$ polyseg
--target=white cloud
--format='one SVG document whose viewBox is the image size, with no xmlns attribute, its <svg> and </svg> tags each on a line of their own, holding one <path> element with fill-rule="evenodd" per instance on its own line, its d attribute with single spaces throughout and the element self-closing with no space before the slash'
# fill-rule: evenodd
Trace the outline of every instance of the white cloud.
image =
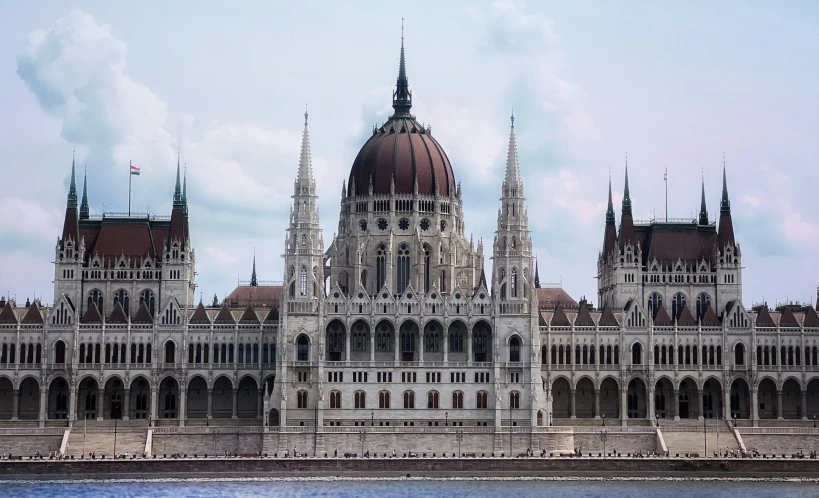
<svg viewBox="0 0 819 498">
<path fill-rule="evenodd" d="M 741 198 L 742 202 L 746 203 L 755 208 L 759 206 L 760 204 L 760 199 L 757 197 L 746 194 L 744 194 Z"/>
<path fill-rule="evenodd" d="M 227 253 L 218 247 L 210 246 L 204 248 L 205 253 L 215 264 L 222 266 L 229 266 L 236 262 L 237 262 L 237 258 Z"/>
<path fill-rule="evenodd" d="M 41 204 L 14 197 L 0 198 L 0 211 L 3 215 L 3 231 L 16 232 L 52 239 L 60 232 L 62 213 L 45 209 Z"/>
</svg>

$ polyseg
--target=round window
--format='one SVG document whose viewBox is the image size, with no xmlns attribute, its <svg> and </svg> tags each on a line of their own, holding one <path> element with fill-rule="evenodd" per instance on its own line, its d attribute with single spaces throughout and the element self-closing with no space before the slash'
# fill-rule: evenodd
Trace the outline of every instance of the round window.
<svg viewBox="0 0 819 498">
<path fill-rule="evenodd" d="M 437 298 L 437 294 L 436 293 L 432 293 L 431 297 L 432 299 L 436 299 Z"/>
<path fill-rule="evenodd" d="M 425 218 L 421 220 L 420 225 L 420 226 L 423 231 L 427 231 L 429 229 L 430 225 L 430 220 L 426 218 Z"/>
<path fill-rule="evenodd" d="M 358 298 L 360 299 L 364 297 L 363 293 L 359 292 L 358 294 Z"/>
<path fill-rule="evenodd" d="M 379 218 L 377 222 L 377 225 L 380 231 L 381 229 L 382 231 L 387 229 L 388 224 L 387 220 L 383 218 Z"/>
<path fill-rule="evenodd" d="M 408 230 L 409 226 L 409 220 L 406 218 L 401 218 L 398 223 L 399 227 L 402 231 L 404 231 Z"/>
<path fill-rule="evenodd" d="M 407 293 L 406 295 L 408 299 L 411 299 L 412 298 L 412 294 L 411 293 Z"/>
<path fill-rule="evenodd" d="M 461 297 L 460 293 L 456 293 L 455 296 L 456 299 L 460 299 Z"/>
<path fill-rule="evenodd" d="M 339 293 L 337 292 L 336 291 L 333 295 L 334 298 L 338 298 L 339 297 Z"/>
<path fill-rule="evenodd" d="M 382 292 L 382 298 L 387 299 L 388 297 L 388 293 L 384 292 L 383 294 Z"/>
<path fill-rule="evenodd" d="M 366 231 L 367 227 L 367 221 L 363 219 L 359 221 L 359 226 L 361 231 Z"/>
<path fill-rule="evenodd" d="M 479 298 L 481 299 L 485 299 L 485 294 L 481 293 L 483 294 L 480 294 Z"/>
</svg>

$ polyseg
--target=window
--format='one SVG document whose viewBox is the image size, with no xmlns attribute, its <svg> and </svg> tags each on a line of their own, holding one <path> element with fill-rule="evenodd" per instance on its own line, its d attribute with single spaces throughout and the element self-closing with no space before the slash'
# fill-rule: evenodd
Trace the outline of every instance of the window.
<svg viewBox="0 0 819 498">
<path fill-rule="evenodd" d="M 635 343 L 632 347 L 632 364 L 637 365 L 642 364 L 642 348 L 640 343 Z"/>
<path fill-rule="evenodd" d="M 309 361 L 309 344 L 308 339 L 305 335 L 301 335 L 297 341 L 297 361 Z"/>
<path fill-rule="evenodd" d="M 428 393 L 428 399 L 427 408 L 430 409 L 437 409 L 439 406 L 439 393 L 435 391 L 432 391 Z"/>
<path fill-rule="evenodd" d="M 383 287 L 386 280 L 386 249 L 384 245 L 380 245 L 377 250 L 376 263 L 377 283 L 376 281 L 377 286 L 375 290 L 377 292 Z M 386 229 L 386 220 L 382 220 L 384 221 L 384 229 Z M 380 226 L 380 220 L 379 223 Z"/>
<path fill-rule="evenodd" d="M 464 337 L 463 332 L 460 327 L 455 328 L 451 327 L 449 334 L 449 353 L 463 353 L 463 347 Z"/>
<path fill-rule="evenodd" d="M 397 277 L 396 281 L 397 283 L 396 292 L 399 294 L 403 293 L 409 284 L 410 274 L 410 265 L 409 250 L 406 245 L 403 244 L 399 247 L 397 259 Z"/>
<path fill-rule="evenodd" d="M 425 328 L 425 352 L 440 352 L 440 330 L 435 322 L 429 322 Z"/>
<path fill-rule="evenodd" d="M 452 393 L 452 408 L 455 409 L 462 409 L 463 407 L 463 392 L 457 391 Z"/>
<path fill-rule="evenodd" d="M 390 393 L 387 391 L 383 391 L 379 393 L 379 408 L 382 409 L 389 409 L 390 407 Z"/>
<path fill-rule="evenodd" d="M 123 288 L 114 293 L 113 302 L 114 307 L 118 304 L 122 306 L 126 316 L 129 316 L 129 299 L 128 294 Z"/>
<path fill-rule="evenodd" d="M 703 293 L 698 296 L 696 304 L 697 318 L 701 319 L 710 305 L 710 298 L 707 293 Z"/>
<path fill-rule="evenodd" d="M 745 351 L 743 343 L 738 343 L 735 347 L 735 365 L 744 365 L 744 357 Z"/>
<path fill-rule="evenodd" d="M 509 361 L 512 362 L 520 362 L 520 340 L 518 337 L 514 337 L 510 340 L 510 344 Z"/>
<path fill-rule="evenodd" d="M 405 409 L 410 409 L 415 408 L 414 397 L 414 392 L 410 391 L 406 391 L 408 392 L 404 392 L 403 396 L 404 406 Z"/>
<path fill-rule="evenodd" d="M 486 409 L 488 406 L 487 399 L 488 401 L 488 393 L 484 391 L 481 391 L 477 393 L 477 395 L 476 408 L 481 409 Z"/>
<path fill-rule="evenodd" d="M 509 407 L 512 409 L 519 409 L 520 407 L 520 396 L 519 392 L 515 391 L 514 391 L 510 393 L 509 398 Z"/>
<path fill-rule="evenodd" d="M 657 293 L 653 293 L 649 296 L 648 303 L 648 311 L 652 318 L 656 317 L 656 313 L 662 305 L 662 296 Z"/>
<path fill-rule="evenodd" d="M 356 409 L 362 409 L 366 408 L 366 393 L 361 391 L 357 391 L 354 395 L 354 405 Z"/>
<path fill-rule="evenodd" d="M 101 291 L 97 289 L 95 289 L 90 292 L 88 297 L 87 306 L 90 308 L 92 304 L 96 305 L 97 309 L 103 314 L 103 299 Z"/>
<path fill-rule="evenodd" d="M 308 392 L 302 390 L 297 392 L 297 407 L 302 409 L 307 408 Z"/>
<path fill-rule="evenodd" d="M 341 392 L 339 391 L 332 391 L 330 394 L 330 408 L 333 409 L 341 409 Z"/>
<path fill-rule="evenodd" d="M 673 318 L 678 319 L 683 309 L 686 305 L 686 297 L 681 293 L 677 293 L 674 297 L 672 302 L 672 306 Z"/>
<path fill-rule="evenodd" d="M 60 364 L 65 364 L 65 344 L 62 340 L 55 342 L 55 363 Z M 4 347 L 5 349 L 5 344 Z"/>
<path fill-rule="evenodd" d="M 473 347 L 474 361 L 479 362 L 486 362 L 490 356 L 490 343 L 491 339 L 489 326 L 484 322 L 479 322 L 475 327 L 473 334 Z"/>
<path fill-rule="evenodd" d="M 429 246 L 424 245 L 424 266 L 423 270 L 424 284 L 424 292 L 430 292 L 431 288 L 430 281 L 430 270 L 431 272 L 430 263 L 430 250 Z"/>
<path fill-rule="evenodd" d="M 146 306 L 152 317 L 155 316 L 155 296 L 152 290 L 145 290 L 140 293 L 139 301 L 140 299 L 140 308 L 143 304 Z"/>
<path fill-rule="evenodd" d="M 169 340 L 165 344 L 165 363 L 175 363 L 175 343 Z"/>
<path fill-rule="evenodd" d="M 518 297 L 518 272 L 516 268 L 513 268 L 511 272 L 511 297 Z M 514 243 L 514 237 L 513 239 L 513 245 Z"/>
<path fill-rule="evenodd" d="M 300 295 L 302 296 L 306 296 L 307 282 L 307 271 L 306 267 L 302 267 L 301 269 L 299 282 L 300 288 Z"/>
</svg>

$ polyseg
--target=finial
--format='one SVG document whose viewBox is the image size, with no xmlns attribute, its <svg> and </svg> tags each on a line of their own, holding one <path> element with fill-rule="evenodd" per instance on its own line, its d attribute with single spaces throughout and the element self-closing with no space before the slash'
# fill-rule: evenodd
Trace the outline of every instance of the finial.
<svg viewBox="0 0 819 498">
<path fill-rule="evenodd" d="M 512 106 L 512 112 L 510 120 L 511 118 L 511 125 L 513 129 L 514 127 L 514 123 L 515 119 L 514 112 L 514 106 Z"/>
<path fill-rule="evenodd" d="M 305 129 L 307 129 L 308 121 L 308 105 L 309 104 L 305 103 L 305 111 L 304 115 L 305 121 Z"/>
<path fill-rule="evenodd" d="M 401 29 L 402 33 L 401 36 L 403 42 L 404 34 L 404 21 L 405 19 L 402 14 L 401 21 Z"/>
</svg>

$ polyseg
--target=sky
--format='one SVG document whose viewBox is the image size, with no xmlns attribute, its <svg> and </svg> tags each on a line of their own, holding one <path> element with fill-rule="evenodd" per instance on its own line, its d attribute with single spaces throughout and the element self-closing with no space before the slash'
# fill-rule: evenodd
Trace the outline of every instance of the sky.
<svg viewBox="0 0 819 498">
<path fill-rule="evenodd" d="M 668 171 L 668 216 L 693 218 L 698 213 L 702 178 L 711 219 L 718 215 L 724 157 L 736 234 L 743 253 L 743 302 L 816 301 L 819 274 L 819 211 L 816 199 L 819 117 L 819 4 L 807 1 L 529 2 L 510 1 L 389 3 L 304 1 L 298 2 L 64 2 L 46 0 L 8 4 L 0 23 L 0 295 L 53 302 L 54 248 L 61 231 L 74 149 L 80 175 L 87 166 L 91 214 L 127 211 L 129 160 L 141 167 L 142 175 L 133 179 L 133 211 L 170 215 L 178 152 L 187 170 L 192 244 L 196 251 L 199 290 L 205 298 L 228 295 L 239 279 L 249 279 L 254 249 L 260 280 L 281 281 L 285 228 L 298 161 L 304 110 L 307 105 L 325 248 L 329 246 L 338 222 L 341 185 L 367 136 L 392 113 L 390 93 L 397 74 L 402 15 L 414 113 L 443 146 L 463 187 L 466 230 L 491 248 L 504 169 L 512 108 L 541 282 L 559 283 L 574 297 L 596 301 L 596 261 L 602 245 L 608 178 L 611 173 L 618 221 L 627 154 L 634 214 L 639 220 L 665 217 L 664 170 Z"/>
</svg>

